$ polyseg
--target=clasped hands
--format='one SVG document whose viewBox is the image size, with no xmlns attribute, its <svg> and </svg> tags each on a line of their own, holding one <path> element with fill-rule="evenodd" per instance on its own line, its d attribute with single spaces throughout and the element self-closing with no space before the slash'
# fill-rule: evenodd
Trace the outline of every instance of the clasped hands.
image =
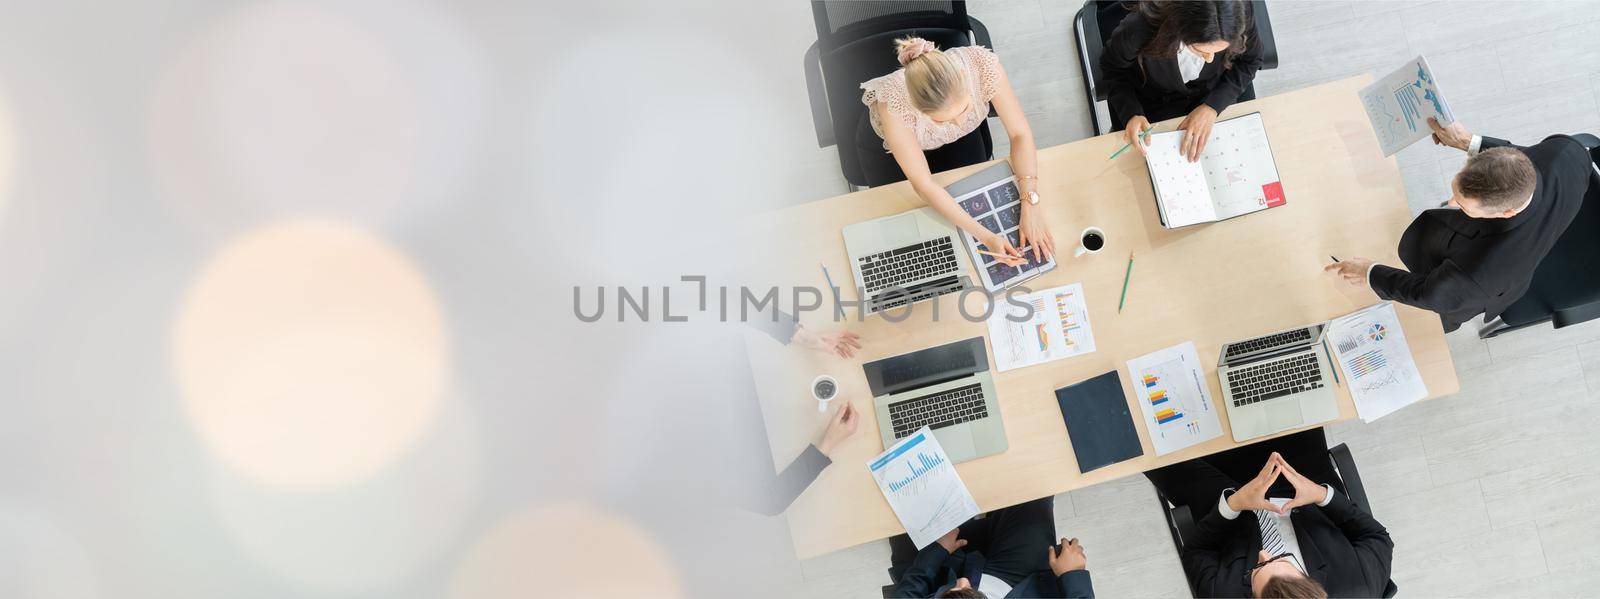
<svg viewBox="0 0 1600 599">
<path fill-rule="evenodd" d="M 1328 488 L 1305 477 L 1299 473 L 1278 453 L 1274 452 L 1257 476 L 1228 497 L 1227 502 L 1228 507 L 1237 512 L 1243 512 L 1247 510 L 1264 510 L 1281 515 L 1299 506 L 1324 503 L 1328 496 Z M 1266 498 L 1267 491 L 1280 476 L 1288 480 L 1296 492 L 1294 498 L 1280 507 Z"/>
</svg>

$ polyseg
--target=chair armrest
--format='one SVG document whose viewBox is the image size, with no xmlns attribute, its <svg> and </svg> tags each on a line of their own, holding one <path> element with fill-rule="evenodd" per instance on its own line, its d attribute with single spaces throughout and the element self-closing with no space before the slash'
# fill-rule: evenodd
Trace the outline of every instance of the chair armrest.
<svg viewBox="0 0 1600 599">
<path fill-rule="evenodd" d="M 990 38 L 989 32 L 984 24 L 976 18 L 968 16 L 968 23 L 972 36 L 974 44 L 983 46 L 987 48 L 993 49 Z"/>
<path fill-rule="evenodd" d="M 1350 451 L 1346 444 L 1340 444 L 1328 450 L 1340 478 L 1350 499 L 1370 514 L 1371 510 L 1364 487 Z"/>
<path fill-rule="evenodd" d="M 1261 70 L 1273 69 L 1277 67 L 1279 62 L 1272 26 L 1265 0 L 1252 0 L 1253 16 L 1259 41 L 1263 45 Z"/>
<path fill-rule="evenodd" d="M 822 78 L 819 45 L 814 41 L 804 54 L 804 72 L 811 114 L 819 148 L 823 148 L 836 144 L 835 134 L 827 100 L 825 85 Z"/>
</svg>

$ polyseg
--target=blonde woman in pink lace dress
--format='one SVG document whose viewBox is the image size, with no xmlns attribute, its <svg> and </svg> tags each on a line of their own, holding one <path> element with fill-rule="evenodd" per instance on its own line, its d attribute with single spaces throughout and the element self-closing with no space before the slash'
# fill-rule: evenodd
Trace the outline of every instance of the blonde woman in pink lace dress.
<svg viewBox="0 0 1600 599">
<path fill-rule="evenodd" d="M 924 153 L 960 139 L 985 121 L 992 103 L 1010 139 L 1010 162 L 1023 198 L 1018 246 L 1030 247 L 1036 260 L 1053 253 L 1053 240 L 1039 212 L 1037 189 L 1038 174 L 1035 143 L 1022 108 L 995 53 L 978 45 L 939 51 L 931 41 L 910 36 L 896 41 L 901 70 L 863 83 L 863 102 L 868 106 L 871 125 L 921 198 L 941 213 L 950 222 L 974 236 L 991 250 L 1015 257 L 1008 262 L 1013 265 L 1024 263 L 1023 253 L 1003 236 L 989 231 L 958 206 L 952 197 L 934 180 Z"/>
</svg>

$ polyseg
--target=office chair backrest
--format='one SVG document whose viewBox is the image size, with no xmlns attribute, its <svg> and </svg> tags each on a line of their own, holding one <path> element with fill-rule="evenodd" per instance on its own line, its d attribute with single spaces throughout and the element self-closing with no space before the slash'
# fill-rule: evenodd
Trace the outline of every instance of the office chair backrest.
<svg viewBox="0 0 1600 599">
<path fill-rule="evenodd" d="M 973 41 L 969 34 L 972 24 L 967 15 L 964 2 L 939 1 L 812 1 L 812 7 L 818 38 L 819 59 L 836 142 L 841 156 L 841 165 L 847 180 L 853 184 L 864 185 L 866 178 L 856 157 L 855 141 L 858 124 L 867 107 L 861 102 L 861 83 L 892 72 L 900 67 L 894 48 L 894 39 L 912 35 L 928 39 L 943 49 L 970 45 Z"/>
</svg>

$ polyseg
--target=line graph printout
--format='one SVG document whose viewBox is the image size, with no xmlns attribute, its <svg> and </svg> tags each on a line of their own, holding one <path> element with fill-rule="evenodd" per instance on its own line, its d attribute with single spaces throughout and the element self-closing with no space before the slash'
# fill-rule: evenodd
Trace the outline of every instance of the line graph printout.
<svg viewBox="0 0 1600 599">
<path fill-rule="evenodd" d="M 1172 228 L 1226 219 L 1282 205 L 1286 202 L 1261 113 L 1253 113 L 1216 123 L 1197 162 L 1191 162 L 1181 153 L 1180 146 L 1184 131 L 1175 131 L 1152 134 L 1146 159 L 1164 226 Z"/>
<path fill-rule="evenodd" d="M 1009 302 L 999 303 L 987 321 L 997 369 L 1001 372 L 1094 352 L 1095 342 L 1081 283 L 1072 284 L 1015 296 L 1023 305 L 1016 305 Z M 1031 309 L 1032 317 L 1019 322 L 1012 319 L 1026 316 Z"/>
<path fill-rule="evenodd" d="M 1444 126 L 1455 121 L 1454 116 L 1440 90 L 1426 59 L 1419 55 L 1382 79 L 1358 91 L 1358 96 L 1367 114 L 1385 156 L 1390 156 L 1407 146 L 1431 135 L 1427 120 L 1431 116 Z"/>
<path fill-rule="evenodd" d="M 1129 360 L 1127 366 L 1135 391 L 1135 397 L 1144 415 L 1144 422 L 1157 455 L 1164 455 L 1220 436 L 1222 432 L 1219 417 L 1212 403 L 1202 366 L 1192 341 Z"/>
<path fill-rule="evenodd" d="M 979 513 L 979 508 L 929 427 L 924 426 L 867 463 L 869 471 L 911 539 L 920 550 Z"/>
<path fill-rule="evenodd" d="M 1343 370 L 1359 415 L 1365 422 L 1370 422 L 1426 397 L 1427 391 L 1415 364 L 1392 303 L 1385 301 L 1329 322 L 1327 332 L 1338 366 Z"/>
</svg>

